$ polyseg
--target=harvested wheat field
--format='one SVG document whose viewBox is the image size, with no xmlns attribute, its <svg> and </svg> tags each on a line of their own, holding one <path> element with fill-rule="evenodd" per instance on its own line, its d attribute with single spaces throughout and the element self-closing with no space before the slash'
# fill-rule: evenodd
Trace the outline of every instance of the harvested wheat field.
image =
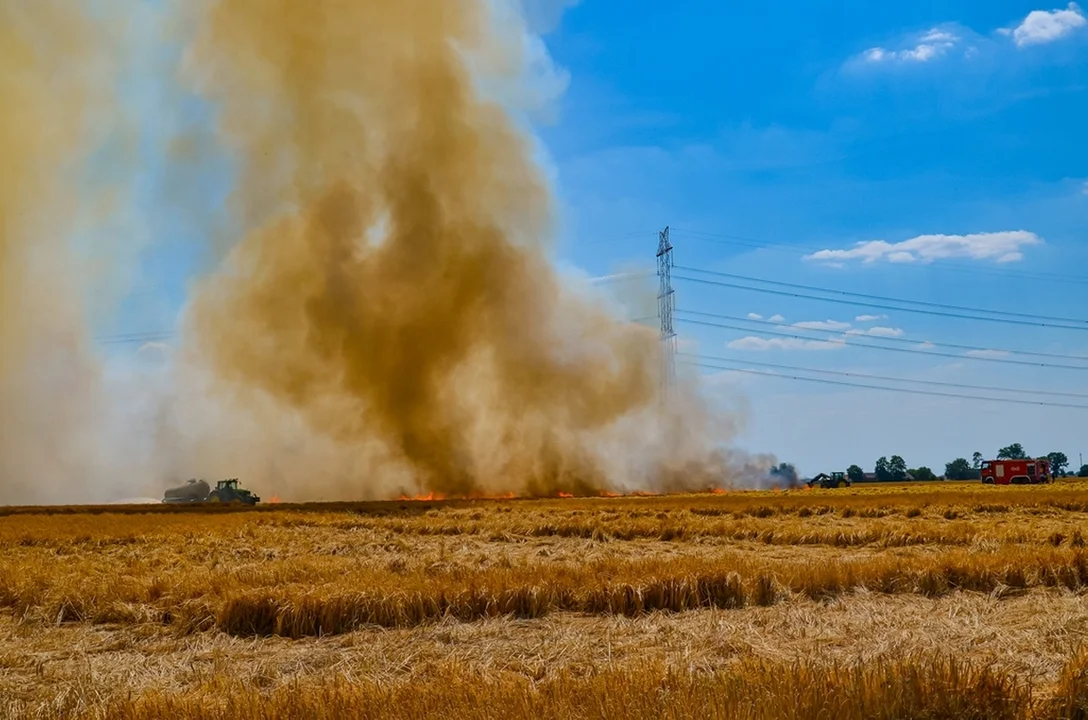
<svg viewBox="0 0 1088 720">
<path fill-rule="evenodd" d="M 1088 714 L 1088 547 L 1088 486 L 1072 482 L 1043 487 L 998 488 L 944 483 L 925 486 L 645 497 L 305 505 L 202 509 L 189 507 L 7 508 L 0 515 L 0 715 L 15 717 L 159 718 L 419 717 L 498 718 L 1081 718 Z"/>
</svg>

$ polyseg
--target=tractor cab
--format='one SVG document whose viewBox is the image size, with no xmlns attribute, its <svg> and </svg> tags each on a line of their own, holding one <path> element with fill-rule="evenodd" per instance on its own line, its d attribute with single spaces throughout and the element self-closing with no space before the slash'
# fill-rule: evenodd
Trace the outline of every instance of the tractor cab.
<svg viewBox="0 0 1088 720">
<path fill-rule="evenodd" d="M 233 503 L 238 502 L 250 505 L 254 505 L 260 502 L 260 498 L 247 489 L 240 488 L 238 478 L 219 480 L 215 490 L 211 492 L 208 498 L 210 502 L 221 503 Z"/>
<path fill-rule="evenodd" d="M 852 483 L 844 472 L 833 472 L 829 474 L 825 473 L 819 474 L 807 483 L 809 488 L 818 487 L 826 489 L 850 487 Z"/>
</svg>

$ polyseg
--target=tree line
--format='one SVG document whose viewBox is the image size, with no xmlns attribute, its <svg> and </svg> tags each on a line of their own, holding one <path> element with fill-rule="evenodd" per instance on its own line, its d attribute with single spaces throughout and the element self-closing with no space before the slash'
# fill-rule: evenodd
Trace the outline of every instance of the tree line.
<svg viewBox="0 0 1088 720">
<path fill-rule="evenodd" d="M 927 467 L 909 468 L 902 456 L 894 455 L 889 457 L 880 457 L 875 464 L 873 474 L 878 482 L 901 482 L 912 478 L 918 481 L 926 481 L 939 479 L 933 470 Z M 952 480 L 976 480 L 981 478 L 981 466 L 984 460 L 983 454 L 975 451 L 970 460 L 963 458 L 957 458 L 945 465 L 943 479 Z M 1072 475 L 1069 458 L 1063 452 L 1052 452 L 1037 459 L 1048 459 L 1053 475 Z M 1021 443 L 1014 443 L 999 450 L 996 459 L 1030 459 Z M 867 481 L 866 472 L 858 465 L 851 465 L 846 474 L 852 483 Z M 1076 474 L 1080 477 L 1088 478 L 1088 464 L 1084 464 Z"/>
</svg>

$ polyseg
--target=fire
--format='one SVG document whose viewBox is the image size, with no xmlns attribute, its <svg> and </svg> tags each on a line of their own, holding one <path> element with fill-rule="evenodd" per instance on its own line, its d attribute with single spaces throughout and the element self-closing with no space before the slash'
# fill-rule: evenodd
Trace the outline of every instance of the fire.
<svg viewBox="0 0 1088 720">
<path fill-rule="evenodd" d="M 721 488 L 714 488 L 710 490 L 711 494 L 718 495 L 724 495 L 728 492 L 725 489 Z"/>
<path fill-rule="evenodd" d="M 427 495 L 418 495 L 411 497 L 402 494 L 399 499 L 401 501 L 439 501 L 447 499 L 443 495 L 437 494 L 433 491 L 430 491 Z"/>
<path fill-rule="evenodd" d="M 607 498 L 617 498 L 622 496 L 618 493 L 616 493 L 611 491 L 601 491 L 599 494 L 600 497 Z"/>
<path fill-rule="evenodd" d="M 270 498 L 269 503 L 274 504 L 279 504 L 281 501 L 280 497 L 277 495 Z"/>
<path fill-rule="evenodd" d="M 573 498 L 574 496 L 573 494 L 561 491 L 558 492 L 558 497 L 561 498 Z"/>
<path fill-rule="evenodd" d="M 447 496 L 443 494 L 431 491 L 425 495 L 419 494 L 412 496 L 401 494 L 398 498 L 399 501 L 433 501 L 456 500 L 509 500 L 516 499 L 517 495 L 513 492 L 509 492 L 502 494 L 474 494 L 463 496 Z"/>
</svg>

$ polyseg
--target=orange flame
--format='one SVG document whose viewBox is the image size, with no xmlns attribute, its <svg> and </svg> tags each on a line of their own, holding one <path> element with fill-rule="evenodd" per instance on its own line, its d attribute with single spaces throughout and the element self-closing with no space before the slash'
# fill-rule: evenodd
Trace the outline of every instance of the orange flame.
<svg viewBox="0 0 1088 720">
<path fill-rule="evenodd" d="M 710 490 L 711 494 L 718 495 L 725 495 L 727 491 L 725 489 L 721 488 L 713 488 Z"/>
<path fill-rule="evenodd" d="M 438 494 L 431 490 L 427 495 L 418 495 L 411 497 L 402 494 L 399 499 L 401 501 L 440 501 L 445 499 L 445 496 Z"/>
<path fill-rule="evenodd" d="M 574 498 L 573 494 L 561 491 L 558 492 L 558 497 L 561 498 Z"/>
<path fill-rule="evenodd" d="M 278 495 L 277 495 L 270 498 L 269 503 L 274 504 L 278 504 L 282 501 L 281 500 Z"/>
</svg>

